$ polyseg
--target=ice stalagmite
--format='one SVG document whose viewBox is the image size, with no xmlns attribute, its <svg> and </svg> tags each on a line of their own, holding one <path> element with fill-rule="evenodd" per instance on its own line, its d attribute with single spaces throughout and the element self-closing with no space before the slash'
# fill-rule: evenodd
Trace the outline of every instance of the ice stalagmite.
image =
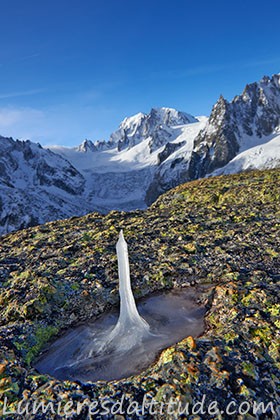
<svg viewBox="0 0 280 420">
<path fill-rule="evenodd" d="M 118 241 L 116 246 L 118 262 L 119 285 L 120 303 L 120 313 L 118 321 L 116 325 L 106 339 L 100 350 L 104 351 L 105 348 L 111 349 L 113 347 L 121 351 L 128 350 L 130 349 L 142 341 L 142 338 L 150 334 L 149 331 L 150 329 L 148 323 L 139 315 L 131 288 L 128 252 L 128 247 L 123 235 L 123 231 L 121 230 Z"/>
<path fill-rule="evenodd" d="M 123 231 L 121 230 L 117 244 L 116 248 L 117 250 L 118 264 L 119 282 L 120 304 L 120 313 L 118 323 L 115 328 L 119 326 L 126 331 L 130 332 L 132 328 L 136 328 L 140 331 L 144 332 L 149 330 L 149 327 L 146 321 L 139 315 L 131 288 L 130 273 L 128 254 L 128 247 L 123 235 Z"/>
<path fill-rule="evenodd" d="M 120 304 L 120 311 L 119 316 L 115 311 L 104 315 L 94 321 L 70 331 L 55 341 L 46 355 L 36 364 L 36 368 L 42 373 L 49 373 L 60 379 L 79 380 L 83 382 L 101 380 L 120 379 L 138 373 L 154 361 L 159 351 L 177 342 L 190 335 L 195 337 L 200 335 L 204 329 L 203 317 L 206 310 L 198 307 L 194 300 L 194 292 L 188 289 L 173 290 L 172 292 L 153 295 L 139 303 L 140 312 L 148 320 L 149 324 L 139 315 L 131 288 L 127 245 L 121 230 L 117 244 Z"/>
</svg>

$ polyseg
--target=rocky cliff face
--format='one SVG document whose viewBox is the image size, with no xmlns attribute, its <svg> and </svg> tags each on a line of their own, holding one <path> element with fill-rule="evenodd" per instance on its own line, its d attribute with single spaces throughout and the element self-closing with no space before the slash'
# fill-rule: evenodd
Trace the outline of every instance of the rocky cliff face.
<svg viewBox="0 0 280 420">
<path fill-rule="evenodd" d="M 228 162 L 236 156 L 238 152 L 245 148 L 251 140 L 255 141 L 271 134 L 280 125 L 280 74 L 271 77 L 265 77 L 258 83 L 253 83 L 246 86 L 241 96 L 237 96 L 229 103 L 221 96 L 218 101 L 214 106 L 207 125 L 199 134 L 194 142 L 194 148 L 190 162 L 189 171 L 189 178 L 193 179 L 204 176 L 218 168 L 225 166 Z"/>
<path fill-rule="evenodd" d="M 167 165 L 162 165 L 155 174 L 154 180 L 147 191 L 146 201 L 149 205 L 162 193 L 175 185 L 205 176 L 226 165 L 240 153 L 267 142 L 276 135 L 280 124 L 280 73 L 270 78 L 266 76 L 260 82 L 247 85 L 241 95 L 237 96 L 229 103 L 222 95 L 213 108 L 207 123 L 194 139 L 193 148 L 191 155 L 183 155 Z M 263 157 L 260 168 L 280 166 L 279 150 L 274 144 L 276 155 L 272 166 L 270 166 L 271 159 L 270 154 L 268 158 Z M 255 165 L 250 163 L 248 168 L 259 168 L 257 161 Z M 263 154 L 264 150 L 259 150 L 254 153 Z M 237 167 L 242 171 L 242 163 Z M 232 165 L 233 171 L 237 166 Z"/>
<path fill-rule="evenodd" d="M 79 205 L 79 201 L 84 192 L 85 181 L 82 175 L 66 160 L 62 157 L 48 150 L 43 149 L 40 145 L 27 141 L 22 141 L 1 137 L 0 140 L 0 188 L 1 204 L 0 233 L 6 233 L 13 230 L 48 221 L 58 218 L 59 219 L 72 216 L 74 211 L 78 214 L 84 214 L 85 209 L 81 210 Z"/>
<path fill-rule="evenodd" d="M 1 137 L 0 140 L 0 148 L 1 152 L 0 159 L 0 180 L 5 182 L 7 186 L 14 187 L 20 185 L 28 187 L 41 186 L 56 187 L 66 192 L 74 195 L 78 195 L 82 193 L 84 188 L 84 180 L 80 173 L 65 159 L 49 150 L 43 149 L 39 144 L 35 144 L 29 141 L 22 141 Z"/>
<path fill-rule="evenodd" d="M 239 150 L 238 135 L 238 124 L 232 116 L 232 113 L 230 103 L 228 102 L 221 96 L 213 108 L 208 123 L 205 128 L 199 133 L 194 142 L 194 147 L 189 165 L 189 179 L 195 179 L 201 177 L 214 170 L 218 167 L 222 167 L 235 157 Z"/>
</svg>

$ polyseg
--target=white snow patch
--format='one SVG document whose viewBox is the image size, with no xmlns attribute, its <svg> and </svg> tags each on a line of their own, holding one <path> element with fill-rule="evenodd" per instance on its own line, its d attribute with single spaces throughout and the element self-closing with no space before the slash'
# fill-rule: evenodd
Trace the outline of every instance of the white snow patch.
<svg viewBox="0 0 280 420">
<path fill-rule="evenodd" d="M 272 169 L 280 166 L 280 135 L 278 135 L 266 143 L 261 144 L 244 151 L 240 153 L 226 165 L 224 167 L 214 171 L 209 176 L 223 175 L 236 173 L 247 170 L 258 169 L 260 170 L 265 169 Z"/>
</svg>

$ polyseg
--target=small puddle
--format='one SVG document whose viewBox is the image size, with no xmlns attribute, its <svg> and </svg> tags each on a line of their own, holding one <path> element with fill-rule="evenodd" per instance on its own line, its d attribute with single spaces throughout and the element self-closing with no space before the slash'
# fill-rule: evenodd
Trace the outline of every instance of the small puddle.
<svg viewBox="0 0 280 420">
<path fill-rule="evenodd" d="M 89 381 L 94 382 L 100 380 L 116 380 L 140 373 L 142 371 L 155 361 L 160 351 L 169 346 L 173 345 L 190 335 L 196 337 L 202 334 L 204 330 L 204 323 L 205 307 L 199 305 L 195 302 L 200 293 L 195 288 L 187 288 L 183 289 L 176 289 L 152 295 L 139 301 L 137 307 L 140 315 L 150 325 L 150 333 L 128 349 L 121 342 L 119 346 L 116 339 L 113 346 L 105 347 L 100 352 L 100 343 L 104 343 L 109 335 L 113 330 L 118 321 L 119 313 L 115 310 L 106 313 L 93 321 L 69 330 L 47 348 L 48 350 L 38 360 L 34 367 L 41 373 L 48 374 L 60 380 L 78 380 L 84 383 Z M 129 331 L 126 338 L 129 342 L 129 335 L 134 333 Z"/>
</svg>

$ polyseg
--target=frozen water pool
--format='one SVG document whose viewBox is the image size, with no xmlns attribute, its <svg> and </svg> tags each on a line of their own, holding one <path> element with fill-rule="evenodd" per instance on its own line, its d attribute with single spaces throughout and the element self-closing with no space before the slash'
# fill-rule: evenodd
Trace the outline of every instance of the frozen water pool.
<svg viewBox="0 0 280 420">
<path fill-rule="evenodd" d="M 116 380 L 139 373 L 155 361 L 160 351 L 190 335 L 196 337 L 202 334 L 204 330 L 204 320 L 205 308 L 195 302 L 200 293 L 194 288 L 175 289 L 151 295 L 139 301 L 137 305 L 140 316 L 149 324 L 149 333 L 140 336 L 138 340 L 130 340 L 134 334 L 133 327 L 118 336 L 114 335 L 114 340 L 108 340 L 118 322 L 119 314 L 118 310 L 113 310 L 94 320 L 69 330 L 54 342 L 48 348 L 36 362 L 35 367 L 39 372 L 49 374 L 61 380 L 77 380 L 83 382 L 94 382 L 100 380 Z"/>
</svg>

